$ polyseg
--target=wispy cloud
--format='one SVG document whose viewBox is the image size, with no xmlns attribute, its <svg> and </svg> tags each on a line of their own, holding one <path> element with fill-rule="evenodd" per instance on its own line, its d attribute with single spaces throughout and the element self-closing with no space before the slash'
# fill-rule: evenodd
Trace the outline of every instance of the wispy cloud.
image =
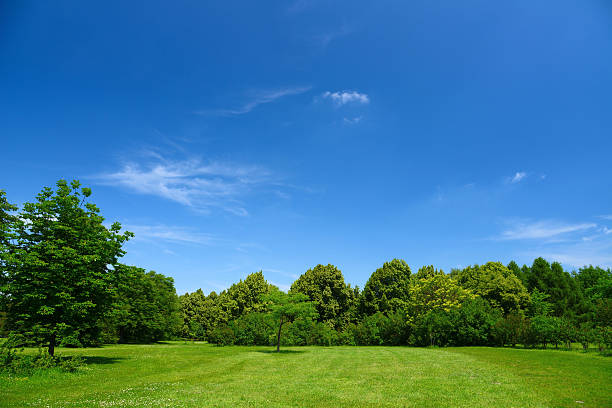
<svg viewBox="0 0 612 408">
<path fill-rule="evenodd" d="M 556 238 L 571 233 L 585 231 L 597 227 L 596 223 L 583 223 L 571 224 L 549 220 L 528 223 L 522 222 L 515 223 L 508 229 L 502 232 L 498 238 L 504 240 L 544 239 Z"/>
<path fill-rule="evenodd" d="M 152 159 L 148 163 L 142 164 L 131 162 L 124 164 L 121 169 L 114 172 L 98 175 L 92 178 L 101 184 L 124 187 L 135 193 L 157 196 L 167 199 L 206 213 L 212 208 L 220 208 L 228 212 L 238 215 L 247 215 L 248 213 L 240 199 L 255 188 L 272 182 L 270 172 L 263 168 L 255 166 L 249 166 L 232 163 L 210 162 L 204 162 L 198 159 L 174 160 L 166 159 L 160 156 Z"/>
<path fill-rule="evenodd" d="M 310 90 L 311 86 L 306 86 L 302 87 L 290 87 L 271 90 L 262 90 L 253 92 L 250 99 L 242 105 L 235 108 L 225 109 L 210 109 L 197 111 L 196 113 L 202 115 L 233 116 L 245 114 L 250 112 L 260 105 L 270 103 L 286 96 L 302 94 Z"/>
<path fill-rule="evenodd" d="M 313 0 L 297 0 L 293 2 L 292 2 L 287 9 L 287 13 L 290 14 L 296 14 L 300 13 L 304 11 L 313 5 L 316 2 Z"/>
<path fill-rule="evenodd" d="M 351 33 L 352 31 L 347 25 L 343 25 L 338 29 L 334 30 L 318 34 L 317 34 L 312 37 L 316 44 L 324 49 L 330 45 L 335 39 L 345 36 Z"/>
<path fill-rule="evenodd" d="M 603 215 L 599 216 L 599 218 L 607 220 L 612 220 L 612 215 Z"/>
<path fill-rule="evenodd" d="M 133 232 L 135 235 L 134 240 L 147 240 L 162 241 L 171 243 L 203 245 L 211 245 L 218 240 L 213 235 L 196 231 L 190 228 L 162 225 L 132 225 L 128 224 L 123 226 L 125 230 Z"/>
<path fill-rule="evenodd" d="M 510 183 L 514 184 L 518 183 L 527 177 L 527 173 L 525 172 L 516 172 L 510 179 Z"/>
<path fill-rule="evenodd" d="M 339 91 L 333 92 L 327 91 L 322 94 L 323 99 L 328 99 L 338 106 L 349 104 L 367 104 L 370 102 L 369 95 L 355 91 Z"/>
<path fill-rule="evenodd" d="M 362 116 L 356 116 L 358 117 L 350 118 L 345 117 L 344 116 L 343 121 L 345 124 L 354 125 L 360 123 L 362 120 Z"/>
</svg>

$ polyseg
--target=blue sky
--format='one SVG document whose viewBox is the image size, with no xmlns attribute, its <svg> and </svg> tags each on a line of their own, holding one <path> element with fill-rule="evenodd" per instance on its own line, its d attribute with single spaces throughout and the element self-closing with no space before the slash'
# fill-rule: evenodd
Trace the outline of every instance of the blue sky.
<svg viewBox="0 0 612 408">
<path fill-rule="evenodd" d="M 394 257 L 405 259 L 414 270 L 429 263 L 445 269 L 490 261 L 530 263 L 537 255 L 562 262 L 569 270 L 590 263 L 612 267 L 612 5 L 604 0 L 491 2 L 487 0 L 449 1 L 334 1 L 299 0 L 262 2 L 214 1 L 4 2 L 0 8 L 0 184 L 13 202 L 23 203 L 60 178 L 77 178 L 94 190 L 92 198 L 109 221 L 117 220 L 136 234 L 123 261 L 175 277 L 177 291 L 219 290 L 261 268 L 267 279 L 285 289 L 302 272 L 321 262 L 340 266 L 348 282 L 362 286 L 376 268 Z"/>
</svg>

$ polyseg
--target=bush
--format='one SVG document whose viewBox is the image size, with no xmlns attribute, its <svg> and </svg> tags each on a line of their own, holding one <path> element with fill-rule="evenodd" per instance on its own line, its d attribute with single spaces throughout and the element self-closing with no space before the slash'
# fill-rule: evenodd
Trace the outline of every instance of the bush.
<svg viewBox="0 0 612 408">
<path fill-rule="evenodd" d="M 224 346 L 231 345 L 235 344 L 236 339 L 233 329 L 225 324 L 216 327 L 209 332 L 208 337 L 208 341 L 219 346 Z"/>
<path fill-rule="evenodd" d="M 234 344 L 241 345 L 270 345 L 270 337 L 273 336 L 275 331 L 271 316 L 261 313 L 250 313 L 242 316 L 231 322 L 229 326 L 232 330 L 235 337 Z"/>
<path fill-rule="evenodd" d="M 0 372 L 23 375 L 30 375 L 37 371 L 56 368 L 66 372 L 74 372 L 79 367 L 83 366 L 84 362 L 83 358 L 76 356 L 65 358 L 50 355 L 45 351 L 39 349 L 37 354 L 23 354 L 22 337 L 11 335 L 0 347 Z"/>
</svg>

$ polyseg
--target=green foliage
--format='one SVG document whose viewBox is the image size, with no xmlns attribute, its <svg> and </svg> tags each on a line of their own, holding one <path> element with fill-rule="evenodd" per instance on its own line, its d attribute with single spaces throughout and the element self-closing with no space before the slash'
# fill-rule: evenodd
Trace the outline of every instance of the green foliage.
<svg viewBox="0 0 612 408">
<path fill-rule="evenodd" d="M 501 319 L 497 320 L 492 330 L 492 333 L 496 343 L 501 346 L 510 345 L 514 347 L 523 341 L 529 323 L 522 314 L 514 312 L 507 315 Z"/>
<path fill-rule="evenodd" d="M 117 264 L 115 268 L 115 292 L 113 308 L 107 315 L 106 329 L 116 334 L 119 343 L 136 342 L 153 342 L 171 338 L 180 330 L 180 314 L 179 301 L 174 286 L 174 279 L 152 271 L 147 273 L 144 269 L 133 266 Z"/>
<path fill-rule="evenodd" d="M 56 344 L 61 337 L 77 335 L 82 342 L 93 343 L 99 334 L 100 320 L 109 307 L 112 293 L 113 270 L 107 266 L 117 264 L 117 259 L 123 255 L 122 244 L 133 235 L 128 232 L 120 234 L 120 224 L 115 223 L 108 229 L 103 223 L 104 219 L 95 205 L 85 201 L 90 194 L 90 189 L 82 188 L 77 180 L 69 183 L 60 179 L 56 189 L 44 188 L 34 202 L 25 203 L 19 217 L 14 223 L 14 238 L 9 253 L 2 256 L 4 267 L 1 290 L 8 313 L 8 324 L 10 328 L 48 345 L 48 351 L 52 356 Z"/>
<path fill-rule="evenodd" d="M 409 329 L 403 312 L 397 311 L 388 315 L 378 312 L 373 315 L 364 317 L 352 330 L 354 338 L 355 345 L 402 345 L 407 344 L 409 332 Z"/>
<path fill-rule="evenodd" d="M 500 262 L 489 262 L 481 266 L 477 265 L 468 267 L 460 271 L 456 271 L 452 275 L 462 287 L 469 289 L 475 294 L 487 300 L 493 307 L 501 310 L 504 315 L 512 312 L 516 312 L 526 308 L 529 303 L 529 294 L 518 277 Z"/>
<path fill-rule="evenodd" d="M 382 267 L 378 269 L 371 275 L 366 284 L 359 300 L 360 312 L 366 315 L 372 315 L 378 312 L 386 312 L 400 310 L 404 309 L 409 298 L 410 292 L 411 270 L 404 260 L 393 259 L 392 261 L 384 263 Z"/>
<path fill-rule="evenodd" d="M 544 258 L 537 258 L 533 263 L 532 267 L 525 270 L 526 282 L 527 289 L 531 292 L 537 290 L 542 293 L 549 295 L 548 301 L 551 303 L 552 308 L 550 312 L 553 315 L 559 317 L 565 315 L 572 317 L 575 315 L 583 301 L 582 298 L 582 293 L 579 288 L 579 284 L 573 279 L 569 273 L 565 272 L 560 264 L 556 262 L 549 264 Z"/>
<path fill-rule="evenodd" d="M 343 327 L 352 320 L 351 311 L 354 311 L 356 302 L 355 292 L 351 289 L 350 285 L 346 285 L 341 271 L 332 265 L 317 265 L 316 267 L 307 271 L 303 274 L 292 284 L 290 293 L 300 293 L 306 295 L 310 301 L 312 301 L 318 314 L 319 321 L 326 322 L 335 328 L 339 328 Z"/>
<path fill-rule="evenodd" d="M 438 271 L 431 271 L 431 269 L 421 273 L 421 269 L 417 274 L 417 278 L 410 287 L 410 299 L 406 308 L 407 316 L 409 322 L 413 322 L 431 311 L 439 311 L 448 312 L 454 309 L 459 308 L 464 301 L 475 298 L 471 291 L 463 288 L 450 276 Z"/>
<path fill-rule="evenodd" d="M 277 339 L 276 338 L 277 352 L 280 348 L 282 330 L 283 324 L 293 322 L 298 319 L 315 319 L 318 315 L 314 304 L 308 300 L 307 296 L 301 293 L 285 293 L 277 289 L 275 289 L 263 298 L 267 305 L 268 309 L 278 326 Z"/>
<path fill-rule="evenodd" d="M 31 375 L 35 372 L 52 368 L 58 368 L 62 371 L 69 372 L 73 372 L 85 364 L 84 359 L 78 356 L 66 357 L 52 356 L 38 348 L 37 354 L 25 353 L 23 345 L 25 341 L 24 337 L 15 333 L 11 333 L 0 346 L 0 373 L 5 373 L 11 375 Z"/>
<path fill-rule="evenodd" d="M 253 312 L 260 312 L 265 310 L 265 306 L 262 302 L 262 297 L 269 293 L 272 286 L 265 279 L 262 270 L 248 275 L 244 281 L 240 280 L 239 282 L 232 285 L 227 291 L 226 295 L 236 303 L 232 308 L 230 317 L 235 318 L 239 316 Z"/>
<path fill-rule="evenodd" d="M 236 340 L 233 329 L 229 325 L 225 324 L 221 324 L 211 330 L 208 336 L 209 342 L 218 346 L 226 346 L 235 344 Z"/>
</svg>

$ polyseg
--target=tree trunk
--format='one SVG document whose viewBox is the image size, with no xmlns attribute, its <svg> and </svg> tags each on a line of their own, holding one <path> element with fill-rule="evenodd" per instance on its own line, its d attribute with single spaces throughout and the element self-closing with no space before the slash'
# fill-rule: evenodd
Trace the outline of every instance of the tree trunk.
<svg viewBox="0 0 612 408">
<path fill-rule="evenodd" d="M 57 334 L 53 333 L 49 341 L 48 351 L 49 355 L 53 357 L 54 356 L 56 337 L 56 335 Z"/>
<path fill-rule="evenodd" d="M 275 351 L 279 352 L 280 350 L 280 342 L 282 326 L 283 322 L 281 317 L 279 328 L 277 336 L 277 350 Z"/>
</svg>

